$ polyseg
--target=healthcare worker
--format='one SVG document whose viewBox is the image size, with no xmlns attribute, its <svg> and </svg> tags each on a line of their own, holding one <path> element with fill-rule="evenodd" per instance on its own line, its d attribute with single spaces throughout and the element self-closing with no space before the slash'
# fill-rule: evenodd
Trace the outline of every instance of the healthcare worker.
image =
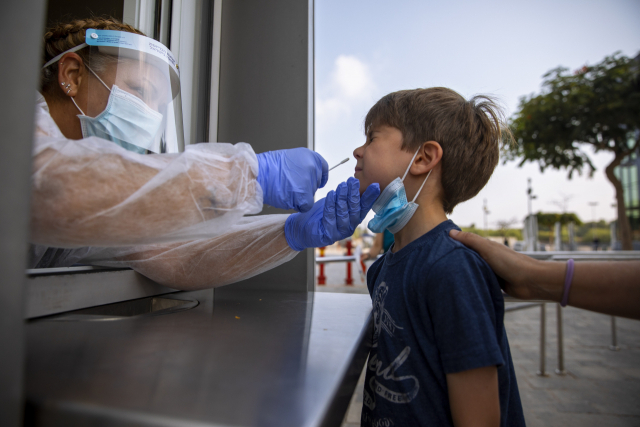
<svg viewBox="0 0 640 427">
<path fill-rule="evenodd" d="M 317 188 L 324 186 L 328 177 L 327 163 L 320 155 L 304 148 L 255 154 L 249 144 L 202 143 L 183 148 L 180 101 L 179 67 L 169 49 L 132 27 L 113 19 L 93 18 L 58 25 L 45 33 L 41 91 L 37 105 L 33 158 L 30 267 L 69 266 L 79 262 L 101 265 L 130 267 L 160 283 L 179 289 L 194 289 L 219 286 L 247 278 L 288 261 L 304 248 L 327 245 L 351 235 L 380 193 L 374 184 L 360 197 L 358 180 L 351 178 L 314 205 L 313 196 Z M 292 215 L 244 216 L 261 212 L 263 203 L 300 212 Z"/>
</svg>

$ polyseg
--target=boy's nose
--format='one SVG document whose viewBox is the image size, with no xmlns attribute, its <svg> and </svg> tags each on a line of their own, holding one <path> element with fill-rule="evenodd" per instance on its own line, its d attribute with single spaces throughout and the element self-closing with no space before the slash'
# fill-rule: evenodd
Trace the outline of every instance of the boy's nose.
<svg viewBox="0 0 640 427">
<path fill-rule="evenodd" d="M 353 151 L 354 158 L 357 160 L 361 158 L 362 156 L 362 151 L 364 146 L 361 146 L 357 148 Z"/>
</svg>

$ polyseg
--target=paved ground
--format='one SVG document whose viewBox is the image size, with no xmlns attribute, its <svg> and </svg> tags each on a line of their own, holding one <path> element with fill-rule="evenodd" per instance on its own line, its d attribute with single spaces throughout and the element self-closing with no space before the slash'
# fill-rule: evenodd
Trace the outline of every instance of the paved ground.
<svg viewBox="0 0 640 427">
<path fill-rule="evenodd" d="M 611 327 L 610 317 L 572 308 L 564 308 L 565 367 L 567 374 L 561 377 L 553 373 L 557 366 L 556 323 L 556 304 L 547 304 L 547 324 L 546 377 L 541 377 L 536 374 L 539 368 L 539 351 L 540 311 L 538 307 L 505 314 L 505 321 L 527 425 L 533 427 L 577 426 L 581 427 L 602 426 L 620 427 L 625 426 L 640 426 L 640 321 L 617 318 L 617 333 L 620 351 L 610 351 Z M 341 264 L 327 265 L 326 274 L 330 279 L 327 286 L 317 286 L 318 291 L 367 293 L 364 282 L 351 286 L 343 286 L 345 266 Z M 359 426 L 364 378 L 361 377 L 344 420 L 343 427 Z"/>
</svg>

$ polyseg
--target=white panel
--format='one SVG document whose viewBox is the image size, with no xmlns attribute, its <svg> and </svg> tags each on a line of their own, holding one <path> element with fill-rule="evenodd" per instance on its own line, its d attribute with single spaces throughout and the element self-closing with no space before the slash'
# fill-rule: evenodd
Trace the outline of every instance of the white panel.
<svg viewBox="0 0 640 427">
<path fill-rule="evenodd" d="M 197 59 L 195 53 L 198 46 L 198 42 L 195 37 L 196 31 L 196 20 L 199 1 L 174 1 L 174 12 L 179 9 L 178 13 L 173 15 L 172 22 L 172 32 L 171 49 L 177 56 L 180 69 L 181 87 L 182 107 L 184 126 L 185 145 L 201 142 L 193 140 L 196 128 L 196 116 L 197 100 L 193 95 L 193 89 L 194 75 L 197 69 Z"/>
<path fill-rule="evenodd" d="M 209 121 L 209 137 L 207 142 L 218 142 L 218 103 L 219 91 L 220 69 L 220 55 L 222 16 L 222 6 L 223 0 L 215 0 L 214 2 L 212 55 L 211 64 L 211 85 L 210 98 Z"/>
<path fill-rule="evenodd" d="M 138 21 L 138 0 L 124 0 L 123 15 L 123 22 L 132 26 L 137 27 Z"/>
<path fill-rule="evenodd" d="M 154 24 L 156 0 L 138 0 L 138 23 L 137 28 L 148 36 L 153 38 L 155 26 Z"/>
<path fill-rule="evenodd" d="M 170 36 L 169 47 L 175 57 L 179 65 L 181 61 L 180 58 L 180 42 L 181 22 L 182 0 L 173 0 L 172 4 L 171 19 L 171 32 Z"/>
<path fill-rule="evenodd" d="M 123 22 L 131 25 L 138 29 L 148 36 L 153 38 L 154 30 L 155 9 L 156 1 L 154 0 L 124 0 L 123 13 Z"/>
</svg>

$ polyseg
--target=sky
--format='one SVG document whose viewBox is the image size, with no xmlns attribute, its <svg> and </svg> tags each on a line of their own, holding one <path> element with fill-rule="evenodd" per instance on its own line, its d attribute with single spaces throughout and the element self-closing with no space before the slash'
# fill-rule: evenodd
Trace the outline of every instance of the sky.
<svg viewBox="0 0 640 427">
<path fill-rule="evenodd" d="M 364 142 L 363 121 L 369 108 L 385 94 L 402 89 L 439 86 L 449 87 L 467 98 L 479 93 L 496 95 L 504 106 L 507 118 L 516 113 L 520 97 L 540 93 L 543 74 L 561 65 L 573 70 L 597 62 L 619 50 L 628 57 L 640 53 L 640 0 L 578 1 L 444 1 L 315 0 L 315 150 L 327 159 L 330 167 L 349 157 L 350 161 L 332 171 L 326 186 L 317 193 L 318 199 L 353 174 L 355 166 L 352 151 Z M 457 206 L 450 218 L 460 226 L 484 226 L 483 205 L 485 198 L 489 213 L 487 219 L 489 228 L 497 228 L 497 221 L 514 221 L 514 227 L 520 227 L 527 212 L 527 179 L 531 177 L 534 194 L 533 211 L 560 212 L 559 202 L 586 222 L 594 218 L 610 221 L 616 219 L 614 189 L 604 174 L 604 167 L 614 159 L 612 153 L 595 154 L 586 148 L 597 169 L 592 178 L 586 171 L 568 181 L 567 172 L 548 169 L 541 174 L 537 163 L 528 163 L 520 169 L 515 162 L 499 165 L 485 188 L 474 198 Z"/>
</svg>

